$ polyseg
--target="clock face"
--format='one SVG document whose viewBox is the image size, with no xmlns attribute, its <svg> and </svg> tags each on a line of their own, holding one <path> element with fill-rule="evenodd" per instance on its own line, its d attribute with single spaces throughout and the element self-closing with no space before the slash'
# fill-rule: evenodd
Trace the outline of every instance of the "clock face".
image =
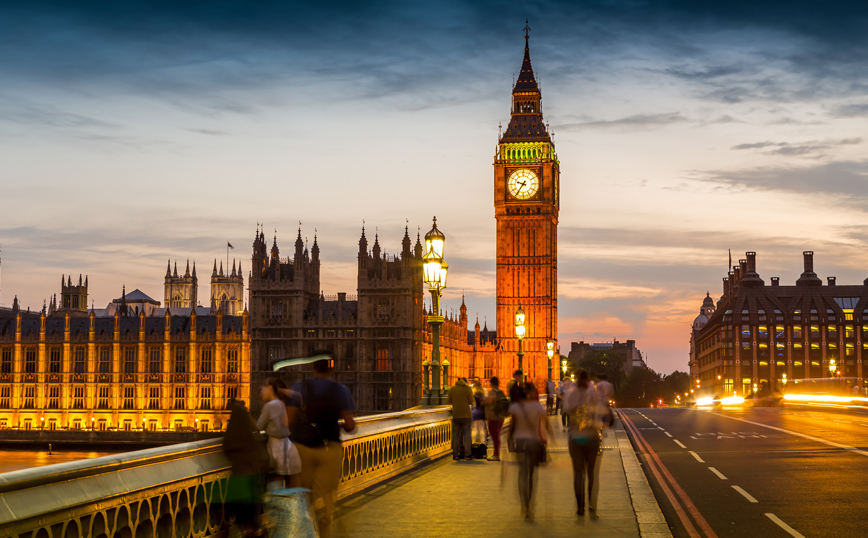
<svg viewBox="0 0 868 538">
<path fill-rule="evenodd" d="M 507 183 L 508 191 L 515 199 L 524 200 L 531 198 L 537 193 L 539 186 L 538 176 L 533 171 L 526 169 L 520 169 L 513 172 L 509 177 Z"/>
</svg>

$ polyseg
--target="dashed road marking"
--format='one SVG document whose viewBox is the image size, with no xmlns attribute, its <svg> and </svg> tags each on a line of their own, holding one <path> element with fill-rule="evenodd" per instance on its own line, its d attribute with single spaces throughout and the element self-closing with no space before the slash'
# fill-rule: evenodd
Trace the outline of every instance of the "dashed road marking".
<svg viewBox="0 0 868 538">
<path fill-rule="evenodd" d="M 707 468 L 711 471 L 722 480 L 727 480 L 727 478 L 721 473 L 716 469 L 713 467 L 709 467 Z"/>
<path fill-rule="evenodd" d="M 697 453 L 693 451 L 689 451 L 689 452 L 697 461 L 701 463 L 705 463 L 704 461 Z"/>
<path fill-rule="evenodd" d="M 668 432 L 664 431 L 664 432 L 668 437 L 672 438 L 673 436 Z"/>
<path fill-rule="evenodd" d="M 674 442 L 682 448 L 686 449 L 687 447 L 681 443 L 681 442 L 676 439 L 673 439 Z"/>
<path fill-rule="evenodd" d="M 758 500 L 752 496 L 743 489 L 740 487 L 736 485 L 732 485 L 732 488 L 735 490 L 748 500 L 749 502 L 754 503 L 758 503 Z"/>
<path fill-rule="evenodd" d="M 766 513 L 765 515 L 779 526 L 788 533 L 795 538 L 804 538 L 806 537 L 788 525 L 775 515 L 771 513 Z"/>
</svg>

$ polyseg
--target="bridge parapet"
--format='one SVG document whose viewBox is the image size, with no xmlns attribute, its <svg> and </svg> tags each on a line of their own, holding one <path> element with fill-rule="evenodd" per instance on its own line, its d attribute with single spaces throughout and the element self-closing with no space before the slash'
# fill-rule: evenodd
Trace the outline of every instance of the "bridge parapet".
<svg viewBox="0 0 868 538">
<path fill-rule="evenodd" d="M 205 440 L 23 470 L 0 474 L 0 535 L 18 538 L 97 538 L 169 536 L 196 538 L 223 535 L 229 526 L 223 507 L 230 469 L 221 447 L 222 439 Z M 448 407 L 433 407 L 359 418 L 357 431 L 345 436 L 342 477 L 338 497 L 345 497 L 449 451 L 451 442 L 451 412 Z"/>
</svg>

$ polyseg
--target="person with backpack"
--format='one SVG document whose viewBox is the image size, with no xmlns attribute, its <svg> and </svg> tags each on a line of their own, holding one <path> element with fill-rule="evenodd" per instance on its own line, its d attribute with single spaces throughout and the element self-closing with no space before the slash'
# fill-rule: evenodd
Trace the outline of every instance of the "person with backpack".
<svg viewBox="0 0 868 538">
<path fill-rule="evenodd" d="M 460 377 L 447 393 L 447 402 L 452 408 L 452 442 L 453 460 L 472 459 L 471 447 L 472 443 L 471 434 L 472 406 L 474 402 L 473 391 L 468 384 L 466 378 Z"/>
<path fill-rule="evenodd" d="M 545 460 L 547 439 L 550 432 L 545 408 L 540 404 L 537 389 L 533 383 L 527 382 L 523 388 L 524 399 L 510 403 L 509 410 L 512 421 L 508 436 L 515 448 L 519 469 L 518 478 L 518 487 L 522 513 L 527 520 L 533 520 L 533 494 L 534 472 L 536 467 Z"/>
<path fill-rule="evenodd" d="M 495 376 L 490 379 L 491 390 L 488 393 L 484 401 L 485 417 L 487 421 L 488 429 L 492 439 L 493 449 L 493 456 L 487 459 L 490 461 L 500 461 L 501 434 L 504 422 L 509 415 L 509 407 L 510 403 L 504 392 L 499 389 L 499 378 Z"/>
<path fill-rule="evenodd" d="M 287 408 L 290 428 L 290 438 L 298 449 L 302 464 L 300 481 L 302 487 L 312 490 L 314 504 L 319 497 L 323 500 L 323 510 L 318 520 L 319 535 L 328 538 L 333 515 L 334 497 L 341 479 L 343 448 L 341 442 L 341 429 L 351 433 L 355 428 L 353 398 L 348 388 L 330 379 L 330 351 L 321 351 L 309 360 L 313 365 L 314 377 L 295 382 L 290 395 L 290 403 Z"/>
</svg>

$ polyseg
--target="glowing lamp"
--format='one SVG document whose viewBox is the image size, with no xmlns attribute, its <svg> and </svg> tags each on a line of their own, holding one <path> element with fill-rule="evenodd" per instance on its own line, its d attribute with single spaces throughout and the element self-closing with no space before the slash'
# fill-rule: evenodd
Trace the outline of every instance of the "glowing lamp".
<svg viewBox="0 0 868 538">
<path fill-rule="evenodd" d="M 425 235 L 426 248 L 426 252 L 430 253 L 433 252 L 437 257 L 442 259 L 445 245 L 445 235 L 441 232 L 439 230 L 436 225 L 436 215 L 433 219 L 433 228 Z"/>
<path fill-rule="evenodd" d="M 550 360 L 553 357 L 555 344 L 554 340 L 550 339 L 546 341 L 546 352 Z"/>
</svg>

